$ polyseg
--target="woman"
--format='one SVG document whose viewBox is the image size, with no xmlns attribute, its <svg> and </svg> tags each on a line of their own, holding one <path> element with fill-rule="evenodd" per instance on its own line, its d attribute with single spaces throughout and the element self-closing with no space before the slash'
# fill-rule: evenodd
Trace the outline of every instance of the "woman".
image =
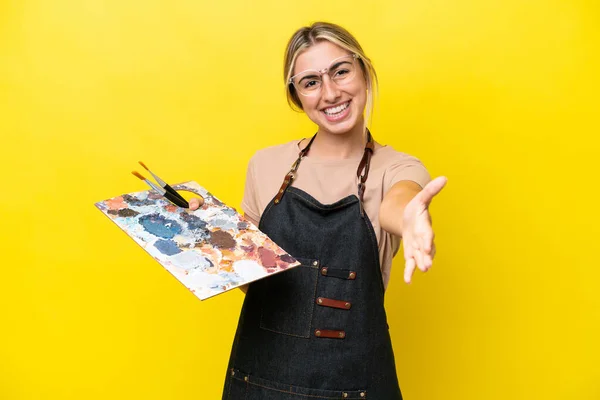
<svg viewBox="0 0 600 400">
<path fill-rule="evenodd" d="M 223 396 L 223 400 L 345 399 L 401 399 L 384 307 L 384 291 L 388 281 L 391 261 L 403 236 L 405 249 L 405 281 L 409 282 L 416 267 L 423 271 L 430 269 L 435 251 L 428 207 L 431 200 L 445 185 L 445 177 L 430 181 L 427 171 L 417 159 L 376 143 L 366 127 L 372 108 L 376 77 L 373 66 L 354 37 L 343 28 L 330 23 L 316 23 L 297 31 L 289 41 L 286 52 L 284 72 L 289 103 L 303 110 L 319 128 L 313 137 L 258 151 L 250 161 L 242 206 L 247 217 L 303 265 L 251 284 L 248 288 L 232 350 Z M 199 203 L 193 199 L 190 207 L 197 208 Z"/>
</svg>

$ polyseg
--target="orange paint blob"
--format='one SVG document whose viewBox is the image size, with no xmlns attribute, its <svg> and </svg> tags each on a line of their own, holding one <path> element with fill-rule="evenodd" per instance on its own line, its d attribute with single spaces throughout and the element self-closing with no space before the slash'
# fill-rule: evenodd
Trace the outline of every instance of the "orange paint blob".
<svg viewBox="0 0 600 400">
<path fill-rule="evenodd" d="M 118 210 L 127 207 L 122 196 L 119 196 L 112 199 L 106 201 L 105 204 L 108 205 L 109 209 L 114 210 Z"/>
<path fill-rule="evenodd" d="M 173 205 L 167 205 L 163 208 L 168 212 L 176 212 L 178 208 L 177 206 Z"/>
</svg>

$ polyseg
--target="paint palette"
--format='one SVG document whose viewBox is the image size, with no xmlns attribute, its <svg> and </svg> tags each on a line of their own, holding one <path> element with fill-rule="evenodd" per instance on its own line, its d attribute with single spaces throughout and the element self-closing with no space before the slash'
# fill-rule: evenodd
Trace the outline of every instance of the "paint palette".
<svg viewBox="0 0 600 400">
<path fill-rule="evenodd" d="M 197 210 L 193 211 L 175 206 L 155 192 L 145 191 L 126 194 L 96 203 L 97 207 L 114 222 L 166 269 L 199 298 L 203 300 L 248 283 L 299 265 L 299 263 L 235 210 L 223 203 L 194 181 L 172 186 L 175 190 L 191 192 L 204 197 L 204 205 Z"/>
</svg>

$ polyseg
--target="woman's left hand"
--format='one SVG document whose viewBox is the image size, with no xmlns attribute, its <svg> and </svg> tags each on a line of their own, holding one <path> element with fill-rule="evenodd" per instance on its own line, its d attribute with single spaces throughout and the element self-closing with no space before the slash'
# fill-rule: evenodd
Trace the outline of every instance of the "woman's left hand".
<svg viewBox="0 0 600 400">
<path fill-rule="evenodd" d="M 447 182 L 447 178 L 443 177 L 438 177 L 430 182 L 405 206 L 403 214 L 403 230 L 402 234 L 403 240 L 405 263 L 404 281 L 409 284 L 416 267 L 424 272 L 428 271 L 431 266 L 435 254 L 434 233 L 432 227 L 431 218 L 429 212 L 429 206 L 432 200 L 443 188 Z"/>
</svg>

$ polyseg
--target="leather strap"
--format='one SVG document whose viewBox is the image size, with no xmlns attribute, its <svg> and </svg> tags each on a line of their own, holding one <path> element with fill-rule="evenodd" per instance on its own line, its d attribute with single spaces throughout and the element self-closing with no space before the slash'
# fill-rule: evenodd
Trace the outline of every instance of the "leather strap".
<svg viewBox="0 0 600 400">
<path fill-rule="evenodd" d="M 316 133 L 311 139 L 305 148 L 300 151 L 298 157 L 291 167 L 289 171 L 286 175 L 282 184 L 274 200 L 274 204 L 279 204 L 286 190 L 292 183 L 295 178 L 295 175 L 300 163 L 307 153 L 315 138 L 316 138 Z"/>
<path fill-rule="evenodd" d="M 370 166 L 370 162 L 374 149 L 374 143 L 373 143 L 370 131 L 367 128 L 367 141 L 364 153 L 360 163 L 357 170 L 358 186 L 358 193 L 360 208 L 360 212 L 362 217 L 364 217 L 364 201 L 365 183 L 368 177 Z"/>
<path fill-rule="evenodd" d="M 330 298 L 319 297 L 316 301 L 317 305 L 328 307 L 340 309 L 348 310 L 351 308 L 352 304 L 349 302 L 341 300 L 329 299 Z"/>
<path fill-rule="evenodd" d="M 322 338 L 343 339 L 344 339 L 346 335 L 345 331 L 339 330 L 331 330 L 319 329 L 315 329 L 314 333 L 316 337 Z"/>
<path fill-rule="evenodd" d="M 322 267 L 321 270 L 321 275 L 350 280 L 352 280 L 356 279 L 356 275 L 357 275 L 355 271 L 353 271 L 342 269 L 334 269 L 326 267 Z"/>
</svg>

